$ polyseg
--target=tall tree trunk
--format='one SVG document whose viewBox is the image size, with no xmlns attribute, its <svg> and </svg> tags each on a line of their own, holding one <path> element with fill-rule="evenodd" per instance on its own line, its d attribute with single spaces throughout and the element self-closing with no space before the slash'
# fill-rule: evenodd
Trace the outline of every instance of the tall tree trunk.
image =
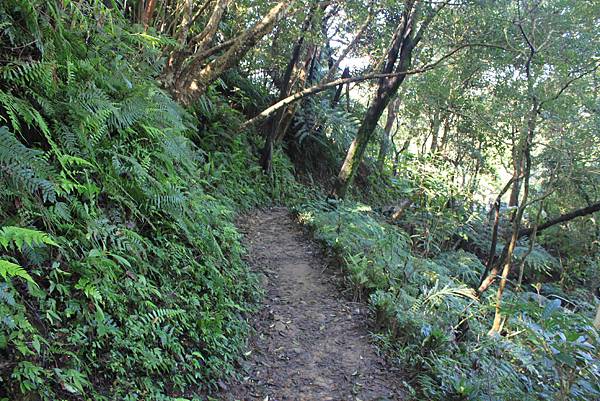
<svg viewBox="0 0 600 401">
<path fill-rule="evenodd" d="M 357 135 L 350 147 L 337 177 L 332 191 L 329 196 L 333 198 L 344 198 L 361 162 L 366 149 L 381 116 L 391 100 L 406 77 L 406 73 L 393 77 L 380 79 L 375 97 L 369 106 L 358 130 Z M 421 39 L 424 32 L 435 14 L 430 15 L 421 25 L 419 31 L 415 34 L 419 8 L 414 1 L 407 1 L 399 24 L 395 32 L 381 73 L 387 73 L 407 71 L 412 63 L 412 55 L 415 47 Z"/>
<path fill-rule="evenodd" d="M 431 126 L 431 130 L 432 140 L 431 144 L 430 151 L 431 154 L 435 154 L 437 150 L 438 146 L 438 140 L 441 123 L 441 118 L 440 113 L 441 112 L 437 111 L 434 113 L 433 120 Z"/>
<path fill-rule="evenodd" d="M 142 17 L 142 24 L 144 25 L 144 29 L 147 30 L 150 22 L 152 18 L 157 1 L 155 0 L 148 0 L 147 4 Z"/>
<path fill-rule="evenodd" d="M 594 327 L 598 330 L 600 330 L 600 303 L 597 308 L 596 316 L 594 322 Z"/>
<path fill-rule="evenodd" d="M 523 172 L 523 163 L 525 160 L 526 144 L 526 140 L 525 134 L 518 135 L 518 131 L 513 126 L 512 137 L 512 156 L 513 174 L 507 185 L 496 200 L 495 205 L 495 218 L 492 237 L 492 244 L 485 271 L 481 277 L 477 291 L 480 295 L 492 285 L 499 273 L 505 262 L 510 249 L 505 246 L 499 258 L 495 260 L 495 253 L 497 242 L 497 234 L 499 227 L 499 216 L 501 196 L 510 188 L 509 207 L 513 208 L 517 207 L 517 210 L 512 213 L 510 217 L 511 224 L 517 218 L 519 207 L 519 196 L 521 188 L 522 180 L 525 179 Z M 511 241 L 509 236 L 505 241 Z M 519 239 L 517 232 L 517 240 Z"/>
<path fill-rule="evenodd" d="M 304 21 L 300 32 L 300 36 L 293 47 L 291 56 L 285 71 L 281 82 L 280 93 L 278 101 L 284 99 L 290 95 L 293 85 L 294 72 L 298 73 L 298 64 L 305 39 L 305 36 L 310 27 L 317 7 L 317 3 L 314 3 Z M 260 163 L 264 172 L 270 172 L 272 158 L 273 148 L 282 126 L 288 126 L 287 120 L 292 118 L 294 106 L 290 106 L 282 108 L 276 113 L 273 119 L 273 123 L 270 131 L 265 140 L 265 143 L 261 152 L 261 158 Z"/>
<path fill-rule="evenodd" d="M 380 144 L 377 166 L 378 171 L 382 173 L 384 168 L 385 163 L 385 159 L 387 155 L 390 146 L 391 136 L 391 132 L 396 119 L 400 103 L 399 98 L 396 98 L 389 104 L 387 118 Z"/>
<path fill-rule="evenodd" d="M 524 150 L 526 162 L 524 168 L 524 187 L 522 199 L 514 218 L 512 225 L 512 231 L 509 244 L 508 244 L 506 256 L 503 263 L 503 267 L 497 294 L 494 319 L 489 334 L 495 334 L 500 332 L 503 319 L 501 311 L 501 305 L 504 291 L 512 265 L 512 258 L 518 239 L 518 234 L 521 222 L 527 203 L 529 191 L 529 182 L 531 167 L 530 143 L 534 131 L 535 125 L 535 121 L 530 121 L 530 131 L 527 138 L 527 143 Z"/>
<path fill-rule="evenodd" d="M 522 171 L 524 186 L 522 199 L 512 220 L 512 230 L 509 244 L 506 248 L 506 254 L 503 261 L 503 268 L 497 295 L 494 320 L 491 328 L 489 334 L 495 334 L 500 332 L 502 322 L 501 305 L 504 291 L 512 265 L 512 258 L 519 236 L 520 226 L 527 204 L 529 192 L 529 182 L 531 170 L 531 149 L 535 133 L 540 106 L 538 100 L 533 91 L 533 80 L 530 73 L 529 66 L 534 53 L 533 49 L 526 65 L 528 81 L 528 93 L 532 102 L 530 111 L 527 116 L 527 125 L 524 133 L 519 141 L 519 146 L 516 153 L 518 154 L 518 162 L 515 165 L 523 166 Z M 516 178 L 515 182 L 521 182 L 520 174 Z"/>
</svg>

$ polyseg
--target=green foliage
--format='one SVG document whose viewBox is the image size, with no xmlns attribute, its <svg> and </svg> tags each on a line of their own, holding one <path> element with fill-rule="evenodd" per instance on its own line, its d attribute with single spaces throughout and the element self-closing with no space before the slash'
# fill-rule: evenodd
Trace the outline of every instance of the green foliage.
<svg viewBox="0 0 600 401">
<path fill-rule="evenodd" d="M 20 250 L 24 250 L 24 246 L 30 247 L 44 244 L 57 246 L 56 242 L 47 234 L 36 230 L 9 226 L 0 228 L 0 244 L 6 249 L 13 244 Z"/>
<path fill-rule="evenodd" d="M 186 111 L 165 92 L 169 79 L 161 74 L 174 48 L 192 58 L 176 39 L 184 7 L 158 7 L 154 22 L 147 29 L 138 24 L 140 10 L 130 2 L 7 0 L 0 2 L 0 242 L 0 399 L 177 400 L 211 391 L 220 378 L 233 373 L 248 330 L 245 317 L 260 294 L 255 277 L 245 267 L 240 237 L 233 223 L 236 212 L 272 202 L 296 205 L 299 215 L 344 269 L 348 292 L 356 299 L 368 302 L 376 317 L 378 342 L 404 367 L 413 394 L 422 399 L 477 400 L 599 399 L 598 334 L 588 323 L 597 302 L 591 290 L 599 287 L 598 226 L 591 216 L 543 231 L 530 253 L 527 241 L 519 242 L 513 257 L 516 266 L 525 257 L 524 287 L 538 293 L 513 293 L 510 276 L 502 312 L 506 317 L 501 338 L 485 336 L 494 309 L 494 295 L 473 296 L 491 240 L 481 197 L 493 193 L 518 150 L 516 137 L 531 109 L 526 102 L 537 97 L 544 102 L 534 119 L 537 124 L 529 204 L 552 217 L 598 197 L 598 123 L 595 57 L 598 34 L 595 2 L 541 2 L 487 2 L 447 4 L 423 39 L 417 63 L 426 66 L 462 42 L 499 43 L 485 48 L 464 47 L 426 74 L 414 74 L 402 87 L 400 111 L 392 141 L 394 165 L 375 171 L 378 144 L 370 143 L 357 177 L 355 198 L 377 207 L 408 203 L 394 225 L 385 223 L 378 209 L 360 203 L 308 201 L 323 195 L 294 181 L 295 167 L 303 177 L 329 183 L 356 133 L 366 107 L 354 94 L 333 109 L 330 90 L 298 102 L 286 151 L 294 156 L 294 166 L 279 149 L 274 153 L 272 177 L 263 175 L 253 155 L 264 138 L 239 135 L 237 126 L 250 115 L 257 115 L 273 98 L 295 42 L 315 50 L 307 80 L 295 78 L 295 88 L 319 81 L 341 49 L 324 43 L 331 32 L 354 34 L 371 8 L 370 2 L 338 2 L 335 11 L 320 7 L 308 32 L 299 32 L 310 6 L 283 18 L 272 41 L 261 41 L 237 69 L 230 69 Z M 350 55 L 382 60 L 405 3 L 387 1 Z M 214 43 L 233 37 L 266 12 L 270 2 L 242 2 L 227 10 Z M 527 32 L 539 44 L 526 85 Z M 202 33 L 207 13 L 188 26 L 191 37 Z M 529 206 L 523 223 L 534 223 Z M 501 252 L 506 236 L 502 234 L 496 252 Z M 406 139 L 407 149 L 399 153 L 399 144 Z M 551 99 L 563 87 L 561 99 Z M 503 209 L 502 224 L 510 216 Z"/>
<path fill-rule="evenodd" d="M 36 230 L 28 229 L 17 227 L 8 226 L 0 229 L 0 245 L 6 250 L 14 246 L 22 252 L 27 249 L 44 244 L 49 245 L 57 245 L 48 234 L 40 232 Z M 7 280 L 11 277 L 21 277 L 33 285 L 37 285 L 31 276 L 19 265 L 9 261 L 0 259 L 0 276 Z"/>
<path fill-rule="evenodd" d="M 345 273 L 348 288 L 356 298 L 367 297 L 375 316 L 378 342 L 397 360 L 412 379 L 409 384 L 419 399 L 445 400 L 566 399 L 580 400 L 595 399 L 598 395 L 598 335 L 587 318 L 558 307 L 556 300 L 542 307 L 530 298 L 510 293 L 506 313 L 510 316 L 508 336 L 503 338 L 486 336 L 493 313 L 494 294 L 487 294 L 479 300 L 474 291 L 484 267 L 476 256 L 463 250 L 446 250 L 433 258 L 423 257 L 419 241 L 411 240 L 401 228 L 383 223 L 368 206 L 346 201 L 340 203 L 312 202 L 297 207 L 299 220 L 311 228 L 313 235 L 332 251 Z M 527 263 L 543 266 L 553 258 L 540 248 Z"/>
<path fill-rule="evenodd" d="M 0 276 L 5 280 L 11 277 L 20 277 L 26 280 L 31 283 L 35 283 L 32 277 L 20 266 L 14 263 L 4 260 L 0 260 Z"/>
<path fill-rule="evenodd" d="M 249 328 L 244 318 L 260 295 L 256 280 L 242 260 L 244 251 L 233 222 L 236 212 L 267 202 L 272 197 L 285 201 L 295 189 L 289 163 L 278 152 L 275 162 L 278 179 L 271 185 L 252 160 L 250 143 L 240 136 L 222 141 L 241 116 L 212 89 L 191 114 L 179 106 L 158 85 L 154 78 L 161 67 L 159 39 L 139 32 L 115 10 L 99 2 L 56 2 L 12 0 L 0 3 L 2 59 L 11 60 L 0 68 L 0 226 L 0 249 L 7 251 L 0 261 L 0 365 L 0 396 L 21 399 L 167 400 L 209 391 L 219 378 L 232 374 Z"/>
</svg>

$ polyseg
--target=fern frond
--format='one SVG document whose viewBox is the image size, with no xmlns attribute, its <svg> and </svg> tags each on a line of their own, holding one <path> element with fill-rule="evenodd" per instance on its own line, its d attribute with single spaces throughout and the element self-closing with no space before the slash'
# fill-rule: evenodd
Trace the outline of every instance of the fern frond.
<svg viewBox="0 0 600 401">
<path fill-rule="evenodd" d="M 45 154 L 38 150 L 31 149 L 22 144 L 6 127 L 0 127 L 0 173 L 4 172 L 13 179 L 21 186 L 25 187 L 31 194 L 39 190 L 42 194 L 44 200 L 54 202 L 56 199 L 56 190 L 54 184 L 47 179 L 48 175 L 53 174 L 53 169 L 45 159 Z"/>
<path fill-rule="evenodd" d="M 75 288 L 81 290 L 87 298 L 93 301 L 100 302 L 104 301 L 99 291 L 95 285 L 91 281 L 86 278 L 81 277 L 75 286 Z"/>
<path fill-rule="evenodd" d="M 153 325 L 160 324 L 164 322 L 169 319 L 182 315 L 186 312 L 181 309 L 162 309 L 155 309 L 140 317 L 140 319 L 144 324 L 149 325 Z"/>
<path fill-rule="evenodd" d="M 0 105 L 5 109 L 11 124 L 16 132 L 21 132 L 21 124 L 20 120 L 24 121 L 28 126 L 37 125 L 43 135 L 51 142 L 51 137 L 49 128 L 45 120 L 39 112 L 27 101 L 0 90 Z"/>
<path fill-rule="evenodd" d="M 0 243 L 5 249 L 13 242 L 19 250 L 23 250 L 23 245 L 33 246 L 46 245 L 58 246 L 58 244 L 46 233 L 36 230 L 11 226 L 7 226 L 0 229 Z"/>
<path fill-rule="evenodd" d="M 1 259 L 0 260 L 0 275 L 6 282 L 12 277 L 20 277 L 33 284 L 37 285 L 31 276 L 20 266 L 14 263 Z"/>
<path fill-rule="evenodd" d="M 1 72 L 2 78 L 8 83 L 23 87 L 28 87 L 35 86 L 42 89 L 45 92 L 51 92 L 54 88 L 53 74 L 54 70 L 54 65 L 46 62 L 32 61 L 27 62 L 17 61 L 2 67 Z"/>
</svg>

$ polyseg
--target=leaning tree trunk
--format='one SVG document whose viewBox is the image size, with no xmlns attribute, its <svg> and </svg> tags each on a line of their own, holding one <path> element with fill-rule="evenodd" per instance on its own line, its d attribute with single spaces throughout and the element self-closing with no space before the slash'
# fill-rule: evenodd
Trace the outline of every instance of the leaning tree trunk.
<svg viewBox="0 0 600 401">
<path fill-rule="evenodd" d="M 412 63 L 413 51 L 421 40 L 424 33 L 434 18 L 447 3 L 443 3 L 438 7 L 430 11 L 417 29 L 417 21 L 420 16 L 420 10 L 421 4 L 414 1 L 406 1 L 402 17 L 391 43 L 382 70 L 384 74 L 395 71 L 399 74 L 392 77 L 380 79 L 376 95 L 367 110 L 354 140 L 351 144 L 329 197 L 334 198 L 344 198 L 362 160 L 368 144 L 372 138 L 379 119 L 392 98 L 396 93 L 407 75 L 406 72 Z"/>
<path fill-rule="evenodd" d="M 189 73 L 183 74 L 179 74 L 179 79 L 175 82 L 173 90 L 175 96 L 177 100 L 185 105 L 189 105 L 195 101 L 206 92 L 208 86 L 218 79 L 223 73 L 236 65 L 245 55 L 252 48 L 266 35 L 271 32 L 276 23 L 284 16 L 293 2 L 292 0 L 287 0 L 279 2 L 256 24 L 233 39 L 227 50 L 223 54 L 204 64 L 204 59 L 193 63 L 193 68 L 189 69 Z"/>
<path fill-rule="evenodd" d="M 405 76 L 401 79 L 397 79 L 392 83 L 381 85 L 376 96 L 366 114 L 354 140 L 351 144 L 336 180 L 334 188 L 330 196 L 333 198 L 344 198 L 361 162 L 369 142 L 378 123 L 380 117 L 387 106 L 392 95 L 397 91 Z"/>
<path fill-rule="evenodd" d="M 597 202 L 586 207 L 569 212 L 552 219 L 540 224 L 536 227 L 527 228 L 519 231 L 519 237 L 527 236 L 531 235 L 534 229 L 539 233 L 539 232 L 555 225 L 563 223 L 574 219 L 580 217 L 586 216 L 600 211 L 600 202 Z"/>
<path fill-rule="evenodd" d="M 523 196 L 516 212 L 513 216 L 512 223 L 512 231 L 510 241 L 506 250 L 503 268 L 497 295 L 494 320 L 491 328 L 488 334 L 495 334 L 500 332 L 503 319 L 501 312 L 501 305 L 504 291 L 512 265 L 512 258 L 519 236 L 520 226 L 527 204 L 529 192 L 529 184 L 531 169 L 531 150 L 534 138 L 540 106 L 538 100 L 533 91 L 533 81 L 530 72 L 530 63 L 536 51 L 532 48 L 526 67 L 528 82 L 528 93 L 531 99 L 531 108 L 527 116 L 527 125 L 524 132 L 519 141 L 519 145 L 515 153 L 520 153 L 514 166 L 519 166 L 519 173 L 522 172 L 524 184 L 523 189 Z M 516 177 L 515 184 L 519 183 L 521 178 L 520 175 Z M 517 195 L 521 189 L 517 186 Z"/>
<path fill-rule="evenodd" d="M 431 144 L 430 151 L 431 154 L 435 154 L 438 148 L 438 141 L 441 123 L 441 118 L 440 114 L 442 114 L 438 111 L 435 111 L 431 125 L 431 130 L 432 140 Z"/>
<path fill-rule="evenodd" d="M 500 221 L 500 212 L 501 200 L 504 195 L 512 185 L 516 177 L 512 177 L 500 192 L 497 197 L 493 205 L 494 219 L 490 249 L 488 255 L 488 259 L 486 263 L 486 267 L 480 279 L 478 290 L 480 294 L 489 284 L 484 289 L 483 285 L 488 275 L 492 270 L 495 259 L 497 244 Z M 491 277 L 495 277 L 497 273 L 495 270 Z"/>
<path fill-rule="evenodd" d="M 375 97 L 368 108 L 354 140 L 351 144 L 329 197 L 336 198 L 344 198 L 361 162 L 366 149 L 381 116 L 391 100 L 406 77 L 406 73 L 397 76 L 380 79 Z M 404 13 L 392 40 L 382 71 L 385 74 L 393 73 L 394 69 L 398 72 L 407 71 L 412 61 L 412 53 L 416 43 L 414 35 L 414 27 L 416 15 L 414 7 L 409 8 L 407 3 L 407 9 Z M 398 66 L 394 68 L 399 59 Z"/>
</svg>

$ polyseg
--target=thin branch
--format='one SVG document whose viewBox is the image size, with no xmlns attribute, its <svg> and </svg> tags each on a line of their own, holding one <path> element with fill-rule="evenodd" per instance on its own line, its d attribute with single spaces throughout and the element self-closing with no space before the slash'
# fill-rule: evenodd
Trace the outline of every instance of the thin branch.
<svg viewBox="0 0 600 401">
<path fill-rule="evenodd" d="M 450 2 L 448 1 L 444 1 L 427 16 L 420 26 L 418 30 L 413 39 L 415 44 L 419 43 L 423 36 L 426 30 L 433 20 Z"/>
<path fill-rule="evenodd" d="M 537 228 L 537 232 L 539 232 L 555 225 L 563 223 L 572 220 L 576 218 L 581 217 L 595 213 L 600 212 L 600 201 L 590 206 L 583 208 L 567 213 L 538 225 Z M 525 236 L 529 236 L 534 230 L 532 226 L 531 228 L 521 229 L 518 234 L 519 238 Z"/>
<path fill-rule="evenodd" d="M 546 99 L 540 103 L 540 106 L 544 105 L 545 103 L 553 101 L 559 98 L 562 94 L 571 84 L 589 74 L 595 71 L 600 67 L 600 63 L 594 66 L 594 67 L 584 71 L 568 80 L 564 83 L 558 92 L 550 98 Z"/>
<path fill-rule="evenodd" d="M 465 48 L 474 47 L 480 47 L 493 48 L 505 50 L 505 48 L 499 45 L 478 43 L 471 43 L 459 46 L 443 56 L 434 62 L 427 64 L 422 67 L 416 69 L 389 73 L 376 73 L 341 79 L 315 85 L 291 95 L 277 102 L 241 125 L 239 130 L 243 130 L 256 124 L 280 108 L 297 101 L 307 96 L 319 93 L 329 88 L 351 83 L 384 78 L 396 77 L 404 75 L 413 75 L 426 72 L 435 68 L 444 61 Z"/>
<path fill-rule="evenodd" d="M 522 175 L 511 177 L 509 181 L 505 185 L 499 193 L 494 203 L 494 209 L 495 213 L 494 224 L 492 231 L 492 239 L 489 253 L 488 258 L 485 269 L 483 273 L 480 278 L 479 287 L 488 275 L 492 267 L 493 262 L 495 258 L 497 243 L 498 232 L 500 220 L 500 211 L 501 199 L 504 195 L 510 188 L 510 186 L 517 180 L 519 180 L 524 176 Z"/>
<path fill-rule="evenodd" d="M 328 81 L 332 79 L 334 74 L 338 69 L 341 63 L 353 49 L 362 37 L 364 33 L 370 24 L 374 16 L 374 12 L 370 12 L 367 18 L 361 27 L 356 35 L 350 43 L 344 50 L 334 64 L 329 70 L 325 76 L 323 81 Z"/>
</svg>

